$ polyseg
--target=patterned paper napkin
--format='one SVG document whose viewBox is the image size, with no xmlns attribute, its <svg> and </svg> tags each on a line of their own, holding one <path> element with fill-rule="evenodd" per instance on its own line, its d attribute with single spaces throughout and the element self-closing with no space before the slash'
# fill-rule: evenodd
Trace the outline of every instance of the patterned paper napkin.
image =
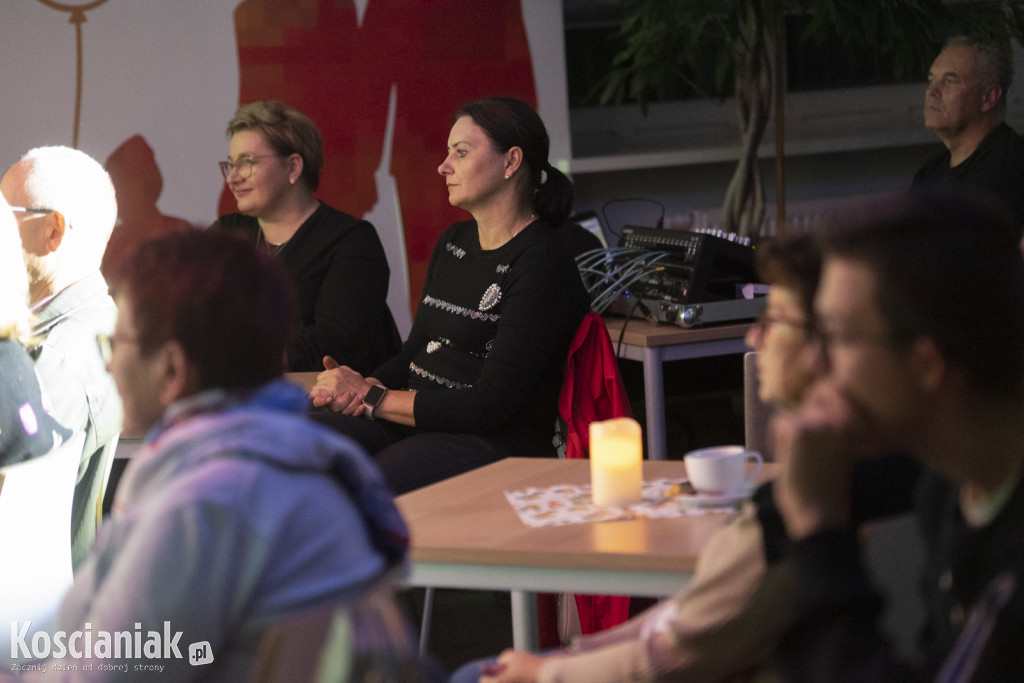
<svg viewBox="0 0 1024 683">
<path fill-rule="evenodd" d="M 503 493 L 524 524 L 533 527 L 553 526 L 594 522 L 681 517 L 685 515 L 728 514 L 735 512 L 742 500 L 731 500 L 730 504 L 714 506 L 694 505 L 694 495 L 687 495 L 689 487 L 685 479 L 662 478 L 643 482 L 642 502 L 623 507 L 594 505 L 591 499 L 591 485 L 560 485 L 544 488 L 532 487 Z"/>
</svg>

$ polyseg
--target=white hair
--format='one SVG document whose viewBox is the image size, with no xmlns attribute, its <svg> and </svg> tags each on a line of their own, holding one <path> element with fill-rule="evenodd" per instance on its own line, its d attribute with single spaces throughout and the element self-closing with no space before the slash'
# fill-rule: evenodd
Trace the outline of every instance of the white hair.
<svg viewBox="0 0 1024 683">
<path fill-rule="evenodd" d="M 22 255 L 22 246 L 16 221 L 5 199 L 0 194 L 0 339 L 13 339 L 24 342 L 29 339 L 31 318 L 28 303 L 28 280 Z"/>
<path fill-rule="evenodd" d="M 33 207 L 57 210 L 64 216 L 67 226 L 64 238 L 69 244 L 70 260 L 86 271 L 98 269 L 117 216 L 117 205 L 114 187 L 108 174 L 101 164 L 84 152 L 64 146 L 48 146 L 35 148 L 26 153 L 19 162 L 25 170 L 25 192 Z"/>
</svg>

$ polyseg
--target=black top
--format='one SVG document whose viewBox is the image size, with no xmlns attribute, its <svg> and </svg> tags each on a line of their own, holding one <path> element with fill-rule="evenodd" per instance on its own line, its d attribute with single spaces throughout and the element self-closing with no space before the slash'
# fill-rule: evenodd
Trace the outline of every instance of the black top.
<svg viewBox="0 0 1024 683">
<path fill-rule="evenodd" d="M 417 389 L 414 414 L 417 430 L 497 435 L 507 438 L 513 451 L 522 455 L 553 455 L 551 441 L 569 345 L 590 304 L 575 264 L 548 224 L 538 219 L 497 250 L 481 250 L 475 221 L 457 222 L 441 235 L 431 257 L 422 298 L 409 336 L 400 353 L 371 374 L 389 387 Z"/>
<path fill-rule="evenodd" d="M 927 161 L 914 176 L 913 185 L 950 183 L 966 185 L 984 189 L 1007 204 L 1017 218 L 1018 224 L 1024 225 L 1024 140 L 1008 124 L 1002 123 L 989 134 L 969 157 L 955 167 L 950 167 L 951 152 L 944 148 Z"/>
<path fill-rule="evenodd" d="M 387 304 L 389 269 L 383 248 L 373 225 L 322 204 L 274 254 L 295 284 L 302 326 L 288 348 L 288 370 L 293 371 L 323 371 L 322 358 L 327 355 L 365 375 L 398 350 L 401 340 Z M 257 218 L 240 214 L 228 214 L 221 217 L 215 225 L 238 230 L 257 243 L 265 245 Z"/>
<path fill-rule="evenodd" d="M 575 258 L 586 252 L 596 249 L 602 248 L 602 244 L 599 238 L 588 230 L 578 224 L 572 223 L 568 223 L 555 230 L 555 234 L 557 235 L 572 257 Z"/>
<path fill-rule="evenodd" d="M 8 339 L 0 339 L 0 376 L 4 377 L 0 385 L 0 467 L 13 464 L 46 454 L 72 434 L 71 430 L 62 428 L 49 413 L 44 403 L 43 395 L 32 359 L 18 342 Z"/>
<path fill-rule="evenodd" d="M 819 532 L 792 545 L 799 589 L 791 627 L 780 647 L 787 681 L 1018 681 L 1024 676 L 1024 484 L 1019 481 L 1011 498 L 991 523 L 977 529 L 969 526 L 960 513 L 957 486 L 931 473 L 924 477 L 916 508 L 927 552 L 922 584 L 927 615 L 923 640 L 925 659 L 920 664 L 898 661 L 877 625 L 882 603 L 860 561 L 858 542 L 852 530 Z"/>
</svg>

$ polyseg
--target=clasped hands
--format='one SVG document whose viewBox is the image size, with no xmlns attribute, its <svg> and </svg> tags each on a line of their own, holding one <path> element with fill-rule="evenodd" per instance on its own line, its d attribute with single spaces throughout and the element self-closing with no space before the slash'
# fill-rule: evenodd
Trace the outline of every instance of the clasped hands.
<svg viewBox="0 0 1024 683">
<path fill-rule="evenodd" d="M 324 356 L 325 370 L 318 375 L 316 382 L 308 394 L 314 407 L 324 407 L 333 412 L 340 412 L 347 415 L 359 415 L 364 411 L 363 399 L 373 384 L 349 366 L 340 366 L 331 356 Z"/>
</svg>

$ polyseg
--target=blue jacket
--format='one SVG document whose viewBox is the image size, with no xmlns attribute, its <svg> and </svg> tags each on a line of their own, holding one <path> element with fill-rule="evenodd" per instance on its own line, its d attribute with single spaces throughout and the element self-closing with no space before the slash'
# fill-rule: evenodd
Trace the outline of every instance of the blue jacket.
<svg viewBox="0 0 1024 683">
<path fill-rule="evenodd" d="M 305 419 L 306 399 L 301 389 L 278 380 L 249 393 L 205 392 L 173 404 L 147 435 L 145 444 L 130 464 L 116 494 L 111 519 L 105 523 L 63 603 L 57 628 L 69 634 L 90 624 L 91 633 L 129 631 L 180 633 L 177 645 L 182 657 L 78 659 L 79 672 L 58 672 L 71 680 L 125 680 L 122 672 L 101 673 L 98 664 L 120 664 L 160 664 L 166 680 L 245 680 L 263 631 L 277 620 L 317 605 L 343 602 L 398 579 L 405 566 L 407 530 L 374 464 L 353 442 Z M 207 642 L 214 661 L 202 667 L 188 664 L 188 644 Z M 97 665 L 91 672 L 81 671 L 86 663 Z"/>
</svg>

